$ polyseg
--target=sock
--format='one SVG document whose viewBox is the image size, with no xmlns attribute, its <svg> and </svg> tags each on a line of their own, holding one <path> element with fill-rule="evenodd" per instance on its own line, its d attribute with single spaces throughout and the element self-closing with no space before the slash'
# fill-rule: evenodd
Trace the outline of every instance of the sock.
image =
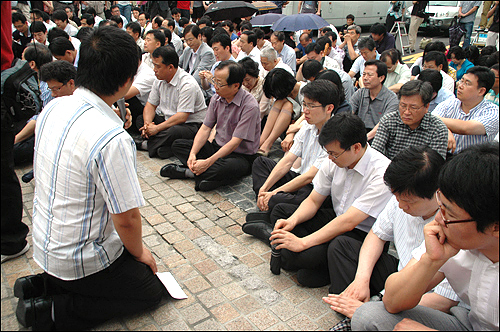
<svg viewBox="0 0 500 332">
<path fill-rule="evenodd" d="M 145 150 L 147 150 L 148 142 L 147 140 L 144 140 L 141 145 L 141 148 Z"/>
<path fill-rule="evenodd" d="M 194 178 L 195 176 L 193 172 L 188 168 L 187 168 L 185 172 L 185 176 L 188 178 Z"/>
</svg>

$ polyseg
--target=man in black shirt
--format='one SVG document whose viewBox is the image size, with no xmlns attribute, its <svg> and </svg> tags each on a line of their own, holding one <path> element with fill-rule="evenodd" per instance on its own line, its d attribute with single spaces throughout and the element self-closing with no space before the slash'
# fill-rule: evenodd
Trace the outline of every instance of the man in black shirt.
<svg viewBox="0 0 500 332">
<path fill-rule="evenodd" d="M 29 25 L 26 18 L 23 14 L 15 11 L 12 15 L 12 20 L 15 30 L 12 34 L 13 42 L 12 48 L 13 46 L 14 57 L 15 57 L 20 59 L 23 51 L 27 45 L 29 43 L 33 40 L 29 29 Z"/>
<path fill-rule="evenodd" d="M 415 53 L 415 48 L 416 38 L 419 26 L 421 25 L 424 20 L 424 16 L 426 6 L 428 5 L 429 1 L 413 1 L 413 8 L 411 14 L 411 18 L 409 32 L 408 31 L 409 37 L 410 51 Z"/>
</svg>

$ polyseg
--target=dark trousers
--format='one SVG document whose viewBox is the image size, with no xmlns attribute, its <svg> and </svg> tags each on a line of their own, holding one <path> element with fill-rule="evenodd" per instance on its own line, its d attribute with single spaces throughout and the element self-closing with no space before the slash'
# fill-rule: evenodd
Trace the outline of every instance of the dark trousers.
<svg viewBox="0 0 500 332">
<path fill-rule="evenodd" d="M 329 290 L 329 294 L 339 294 L 345 290 L 354 279 L 356 274 L 359 258 L 359 254 L 362 244 L 362 240 L 351 237 L 345 235 L 341 235 L 332 240 L 328 248 L 328 265 L 331 283 Z M 373 270 L 370 282 L 370 290 L 371 296 L 378 294 L 381 290 L 385 288 L 385 282 L 388 276 L 397 271 L 399 260 L 388 253 L 389 242 L 386 242 L 384 249 Z"/>
<path fill-rule="evenodd" d="M 397 20 L 396 19 L 393 15 L 389 15 L 389 13 L 386 17 L 386 29 L 389 34 L 394 24 Z"/>
<path fill-rule="evenodd" d="M 255 159 L 255 155 L 247 155 L 233 152 L 225 157 L 219 159 L 201 175 L 195 177 L 195 183 L 197 187 L 202 180 L 215 181 L 219 181 L 229 183 L 237 180 L 251 173 L 251 165 Z M 175 141 L 172 147 L 172 151 L 176 157 L 180 160 L 183 165 L 187 167 L 187 161 L 193 144 L 193 140 L 185 139 L 180 139 Z M 215 140 L 211 143 L 207 141 L 197 154 L 197 159 L 204 159 L 208 158 L 217 152 L 220 148 L 220 146 L 216 144 Z"/>
<path fill-rule="evenodd" d="M 185 123 L 181 124 L 175 125 L 165 130 L 159 132 L 155 135 L 150 137 L 148 140 L 148 147 L 149 157 L 153 157 L 157 156 L 157 152 L 158 148 L 163 147 L 171 147 L 175 140 L 180 139 L 190 139 L 194 138 L 198 130 L 201 126 L 201 123 Z M 164 117 L 155 114 L 153 121 L 155 124 L 159 124 L 165 121 Z M 144 120 L 142 115 L 139 115 L 137 119 L 137 128 L 141 128 L 144 124 Z"/>
<path fill-rule="evenodd" d="M 184 17 L 188 19 L 189 20 L 191 16 L 190 15 L 190 10 L 188 9 L 180 9 L 179 7 L 180 14 L 181 12 L 181 17 Z"/>
<path fill-rule="evenodd" d="M 21 165 L 27 163 L 32 163 L 33 161 L 34 151 L 35 137 L 34 135 L 22 141 L 17 143 L 13 145 L 14 163 L 16 166 Z"/>
<path fill-rule="evenodd" d="M 146 264 L 139 262 L 132 257 L 125 249 L 123 254 L 112 264 L 104 270 L 78 280 L 65 281 L 45 273 L 41 274 L 45 283 L 46 294 L 53 297 L 56 330 L 83 330 L 102 323 L 114 317 L 131 315 L 158 305 L 166 291 L 162 283 Z"/>
<path fill-rule="evenodd" d="M 281 265 L 283 269 L 290 270 L 309 269 L 327 271 L 327 255 L 328 243 L 324 243 L 299 252 L 293 252 L 286 249 L 281 249 Z M 326 209 L 320 208 L 314 217 L 307 221 L 296 226 L 291 232 L 298 237 L 302 238 L 317 231 L 337 216 L 332 208 Z M 271 214 L 271 221 L 274 225 L 278 219 L 285 219 L 291 216 L 296 210 L 298 206 L 293 204 L 283 203 L 276 205 Z"/>
<path fill-rule="evenodd" d="M 260 189 L 269 176 L 274 167 L 276 166 L 277 162 L 267 157 L 259 156 L 254 162 L 252 168 L 253 189 L 257 197 Z M 309 184 L 292 193 L 283 192 L 279 192 L 273 196 L 271 198 L 268 203 L 269 207 L 269 211 L 272 211 L 277 204 L 282 203 L 286 203 L 293 204 L 298 206 L 305 199 L 309 196 L 313 188 L 312 184 Z M 287 183 L 301 174 L 289 170 L 285 175 L 272 186 L 269 191 L 271 191 Z"/>
<path fill-rule="evenodd" d="M 2 129 L 1 134 L 1 219 L 1 255 L 11 255 L 19 252 L 27 245 L 26 237 L 29 231 L 29 227 L 22 222 L 22 212 L 23 208 L 21 187 L 17 176 L 14 170 L 14 159 L 13 155 L 14 137 L 14 131 L 6 129 Z"/>
<path fill-rule="evenodd" d="M 129 104 L 128 108 L 130 109 L 132 117 L 132 123 L 131 127 L 127 130 L 130 134 L 139 134 L 139 128 L 141 128 L 137 126 L 137 118 L 143 114 L 143 111 L 144 107 L 136 96 L 126 100 L 126 104 L 127 102 Z"/>
</svg>

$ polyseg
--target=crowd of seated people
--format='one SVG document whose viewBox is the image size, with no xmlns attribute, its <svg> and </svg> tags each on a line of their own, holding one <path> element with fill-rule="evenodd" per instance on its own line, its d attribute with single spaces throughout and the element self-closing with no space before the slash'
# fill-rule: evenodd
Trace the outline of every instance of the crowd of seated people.
<svg viewBox="0 0 500 332">
<path fill-rule="evenodd" d="M 13 7 L 12 22 L 13 55 L 27 61 L 37 74 L 44 111 L 62 103 L 57 97 L 70 96 L 79 89 L 79 75 L 84 45 L 106 31 L 127 38 L 122 43 L 133 46 L 129 56 L 139 59 L 130 81 L 122 87 L 129 112 L 126 131 L 132 136 L 137 150 L 145 150 L 150 158 L 169 159 L 159 172 L 163 179 L 193 179 L 195 191 L 211 191 L 251 175 L 257 210 L 248 214 L 242 231 L 263 241 L 272 251 L 270 268 L 277 275 L 281 269 L 297 271 L 297 282 L 306 287 L 331 287 L 323 300 L 346 318 L 336 328 L 370 329 L 417 328 L 429 327 L 461 329 L 498 328 L 498 166 L 499 84 L 498 50 L 493 46 L 482 48 L 453 46 L 449 49 L 440 41 L 428 43 L 422 55 L 412 66 L 407 66 L 386 27 L 378 23 L 371 28 L 369 37 L 361 37 L 361 30 L 351 18 L 340 34 L 326 27 L 318 38 L 310 31 L 298 32 L 296 45 L 288 33 L 257 28 L 244 19 L 215 22 L 203 14 L 192 22 L 180 9 L 145 11 L 148 7 L 133 7 L 127 15 L 119 5 L 112 5 L 107 20 L 89 6 L 79 15 L 72 10 L 55 10 L 48 19 L 37 9 L 31 10 L 30 24 L 22 12 Z M 16 165 L 34 161 L 36 117 L 16 128 L 14 152 Z M 481 261 L 482 273 L 471 272 L 470 265 Z M 389 242 L 394 243 L 399 259 L 388 253 Z M 480 287 L 495 276 L 497 281 L 486 290 Z M 273 153 L 278 144 L 284 156 Z M 23 180 L 34 179 L 31 171 Z M 479 288 L 479 295 L 469 296 Z M 493 308 L 481 305 L 489 302 Z"/>
</svg>

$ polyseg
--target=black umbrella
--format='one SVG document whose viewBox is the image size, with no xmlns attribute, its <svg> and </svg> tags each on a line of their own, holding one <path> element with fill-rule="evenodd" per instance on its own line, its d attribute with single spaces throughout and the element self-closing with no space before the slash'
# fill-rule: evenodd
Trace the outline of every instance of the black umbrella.
<svg viewBox="0 0 500 332">
<path fill-rule="evenodd" d="M 231 19 L 251 16 L 259 10 L 256 7 L 249 3 L 241 1 L 224 1 L 219 3 L 214 3 L 210 5 L 205 13 L 208 16 L 214 21 L 233 20 Z"/>
</svg>

